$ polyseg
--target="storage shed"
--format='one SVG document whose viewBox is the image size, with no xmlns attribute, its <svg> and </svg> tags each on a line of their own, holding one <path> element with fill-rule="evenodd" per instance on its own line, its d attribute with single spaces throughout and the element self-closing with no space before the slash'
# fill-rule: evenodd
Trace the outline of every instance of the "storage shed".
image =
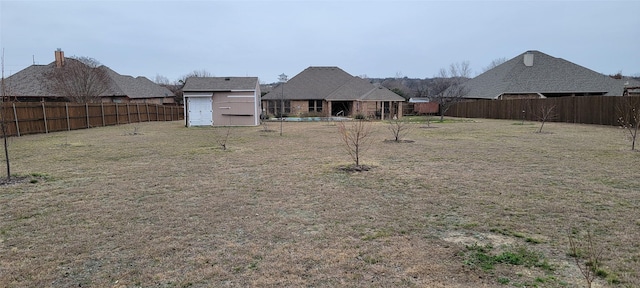
<svg viewBox="0 0 640 288">
<path fill-rule="evenodd" d="M 184 95 L 185 123 L 187 127 L 196 126 L 256 126 L 260 124 L 260 115 L 261 111 L 260 96 L 261 95 L 259 81 L 257 77 L 192 77 L 187 79 L 183 91 Z"/>
</svg>

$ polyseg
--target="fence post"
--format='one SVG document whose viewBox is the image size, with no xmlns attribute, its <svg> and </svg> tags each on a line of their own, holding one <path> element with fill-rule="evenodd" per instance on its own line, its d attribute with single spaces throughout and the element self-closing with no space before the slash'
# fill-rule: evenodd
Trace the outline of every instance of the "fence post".
<svg viewBox="0 0 640 288">
<path fill-rule="evenodd" d="M 116 125 L 119 125 L 119 113 L 118 104 L 116 101 L 115 105 L 116 111 Z"/>
<path fill-rule="evenodd" d="M 136 108 L 138 117 L 137 122 L 142 122 L 140 117 L 140 113 L 139 108 L 140 110 L 139 105 L 139 103 L 136 103 Z"/>
<path fill-rule="evenodd" d="M 127 123 L 131 123 L 130 114 L 129 103 L 126 103 L 127 120 Z"/>
<path fill-rule="evenodd" d="M 102 125 L 103 127 L 106 126 L 105 117 L 104 107 L 104 103 L 102 101 L 101 103 L 101 107 L 102 121 Z"/>
<path fill-rule="evenodd" d="M 156 115 L 156 121 L 159 121 L 159 106 L 157 105 L 155 105 Z"/>
<path fill-rule="evenodd" d="M 166 107 L 162 106 L 163 110 L 163 121 L 166 121 Z"/>
<path fill-rule="evenodd" d="M 148 103 L 145 103 L 146 110 L 147 116 L 147 122 L 148 122 L 152 121 L 150 120 L 149 109 Z"/>
<path fill-rule="evenodd" d="M 45 103 L 43 102 L 42 102 L 42 107 L 44 122 L 45 129 L 45 133 L 48 133 L 47 116 L 46 115 Z"/>
<path fill-rule="evenodd" d="M 85 103 L 85 108 L 86 118 L 87 124 L 87 128 L 90 128 L 90 123 L 89 114 L 88 103 Z"/>
<path fill-rule="evenodd" d="M 65 103 L 65 108 L 67 124 L 67 129 L 68 131 L 72 130 L 70 128 L 70 119 L 69 112 L 68 103 Z"/>
<path fill-rule="evenodd" d="M 21 136 L 20 133 L 18 117 L 16 111 L 15 103 L 12 103 L 14 115 L 15 122 L 16 126 L 17 136 L 19 137 Z"/>
</svg>

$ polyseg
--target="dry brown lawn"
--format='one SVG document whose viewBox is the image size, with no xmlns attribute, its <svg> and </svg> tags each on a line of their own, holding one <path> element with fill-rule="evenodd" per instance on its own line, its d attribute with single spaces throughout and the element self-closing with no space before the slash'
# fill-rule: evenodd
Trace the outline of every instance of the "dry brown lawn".
<svg viewBox="0 0 640 288">
<path fill-rule="evenodd" d="M 545 124 L 545 133 L 535 133 L 538 124 L 515 125 L 517 121 L 481 120 L 433 124 L 429 130 L 416 123 L 407 138 L 416 142 L 399 144 L 383 140 L 393 137 L 382 122 L 373 122 L 375 134 L 371 147 L 361 155 L 365 164 L 375 166 L 371 171 L 350 174 L 337 168 L 351 162 L 341 144 L 335 123 L 284 123 L 284 136 L 255 127 L 233 127 L 225 152 L 215 143 L 226 128 L 185 128 L 181 122 L 144 123 L 10 138 L 13 173 L 32 176 L 29 182 L 0 186 L 0 287 L 129 287 L 294 286 L 333 287 L 337 286 L 412 287 L 586 287 L 569 253 L 568 238 L 571 230 L 593 231 L 596 244 L 604 250 L 597 287 L 639 287 L 640 279 L 640 153 L 630 151 L 630 145 L 620 128 L 556 123 Z M 541 265 L 498 263 L 483 270 L 476 253 L 478 246 L 497 256 L 502 251 L 526 251 L 539 256 Z M 278 123 L 270 123 L 270 129 L 279 130 Z M 140 135 L 130 135 L 136 126 Z"/>
</svg>

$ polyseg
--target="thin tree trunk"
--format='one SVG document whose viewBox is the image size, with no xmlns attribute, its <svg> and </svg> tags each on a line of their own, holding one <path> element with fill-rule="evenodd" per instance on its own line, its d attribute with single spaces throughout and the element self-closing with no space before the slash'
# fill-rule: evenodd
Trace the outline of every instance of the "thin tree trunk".
<svg viewBox="0 0 640 288">
<path fill-rule="evenodd" d="M 9 157 L 7 136 L 6 125 L 5 123 L 1 123 L 0 125 L 2 125 L 2 134 L 4 142 L 4 149 L 6 162 L 7 180 L 11 180 L 10 162 Z"/>
</svg>

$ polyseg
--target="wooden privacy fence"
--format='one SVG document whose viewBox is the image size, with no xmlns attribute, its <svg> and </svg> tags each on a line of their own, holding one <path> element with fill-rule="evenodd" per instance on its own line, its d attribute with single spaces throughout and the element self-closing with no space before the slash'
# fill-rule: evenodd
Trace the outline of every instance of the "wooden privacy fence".
<svg viewBox="0 0 640 288">
<path fill-rule="evenodd" d="M 623 103 L 624 98 L 620 96 L 576 96 L 574 97 L 564 97 L 540 99 L 483 100 L 460 102 L 453 105 L 445 114 L 446 116 L 472 118 L 509 119 L 536 121 L 540 119 L 542 109 L 550 107 L 554 107 L 553 113 L 549 121 L 588 124 L 611 125 L 615 126 L 619 125 L 618 120 L 620 116 L 618 110 Z M 627 97 L 639 97 L 637 96 L 624 96 Z"/>
<path fill-rule="evenodd" d="M 92 103 L 88 104 L 74 103 L 44 102 L 35 103 L 31 102 L 3 102 L 0 121 L 4 121 L 7 126 L 8 136 L 19 136 L 28 134 L 45 133 L 114 125 L 142 122 L 184 120 L 184 112 L 182 107 L 144 104 Z"/>
</svg>

